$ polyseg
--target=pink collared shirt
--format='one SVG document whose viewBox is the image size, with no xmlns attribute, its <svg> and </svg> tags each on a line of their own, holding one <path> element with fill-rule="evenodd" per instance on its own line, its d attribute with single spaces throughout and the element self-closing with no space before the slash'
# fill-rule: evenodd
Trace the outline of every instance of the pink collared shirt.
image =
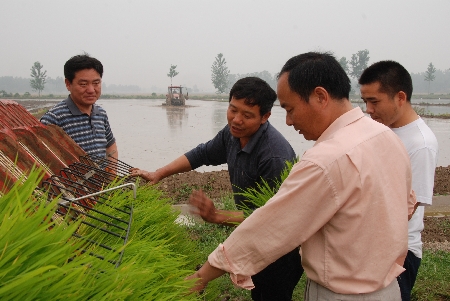
<svg viewBox="0 0 450 301">
<path fill-rule="evenodd" d="M 250 289 L 254 286 L 250 277 L 301 244 L 302 264 L 308 278 L 337 293 L 346 294 L 368 293 L 386 287 L 404 270 L 402 266 L 407 252 L 408 216 L 413 210 L 415 198 L 411 188 L 411 173 L 409 157 L 400 139 L 387 127 L 364 116 L 360 108 L 355 108 L 335 120 L 320 137 L 312 148 L 305 153 L 299 162 L 295 165 L 275 196 L 264 206 L 254 211 L 207 259 L 211 265 L 230 273 L 232 280 L 239 286 Z"/>
</svg>

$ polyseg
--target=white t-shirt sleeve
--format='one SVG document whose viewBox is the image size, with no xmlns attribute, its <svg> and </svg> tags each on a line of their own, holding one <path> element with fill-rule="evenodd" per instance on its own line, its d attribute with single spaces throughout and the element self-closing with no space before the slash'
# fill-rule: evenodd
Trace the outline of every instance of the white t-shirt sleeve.
<svg viewBox="0 0 450 301">
<path fill-rule="evenodd" d="M 419 149 L 410 155 L 411 162 L 412 166 L 412 187 L 416 194 L 417 202 L 422 203 L 419 205 L 431 205 L 432 201 L 434 181 L 435 168 L 436 164 L 436 153 L 429 148 L 425 147 L 420 149 Z"/>
</svg>

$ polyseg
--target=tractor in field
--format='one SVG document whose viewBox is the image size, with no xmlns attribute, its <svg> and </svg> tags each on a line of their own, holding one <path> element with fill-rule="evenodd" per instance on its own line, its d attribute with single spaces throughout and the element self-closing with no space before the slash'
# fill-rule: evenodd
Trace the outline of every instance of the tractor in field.
<svg viewBox="0 0 450 301">
<path fill-rule="evenodd" d="M 188 98 L 188 92 L 185 96 L 183 93 L 183 87 L 181 86 L 169 86 L 168 88 L 168 92 L 166 95 L 166 100 L 165 105 L 170 106 L 184 106 L 185 102 Z"/>
</svg>

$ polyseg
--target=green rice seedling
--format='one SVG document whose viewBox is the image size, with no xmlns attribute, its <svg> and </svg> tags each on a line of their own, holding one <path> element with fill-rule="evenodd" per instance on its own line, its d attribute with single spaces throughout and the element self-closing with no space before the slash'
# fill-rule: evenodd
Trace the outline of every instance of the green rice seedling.
<svg viewBox="0 0 450 301">
<path fill-rule="evenodd" d="M 274 196 L 283 182 L 289 174 L 293 166 L 299 160 L 298 158 L 293 161 L 285 161 L 286 167 L 282 171 L 278 179 L 273 180 L 275 184 L 272 189 L 269 184 L 265 179 L 261 179 L 261 183 L 257 183 L 257 187 L 245 189 L 239 188 L 242 192 L 237 194 L 244 196 L 246 200 L 258 208 L 264 206 L 268 200 Z M 248 206 L 243 205 L 239 209 L 244 211 L 247 216 L 251 214 L 252 210 Z"/>
<path fill-rule="evenodd" d="M 109 195 L 110 204 L 115 206 L 132 205 L 134 209 L 129 239 L 126 244 L 108 236 L 98 229 L 90 230 L 86 227 L 81 226 L 82 218 L 72 222 L 67 219 L 57 221 L 52 219 L 57 207 L 57 198 L 49 203 L 45 194 L 34 194 L 35 188 L 40 179 L 40 173 L 34 170 L 23 184 L 17 182 L 11 191 L 0 198 L 0 274 L 0 300 L 199 300 L 204 297 L 187 293 L 193 281 L 185 281 L 185 277 L 193 273 L 200 257 L 200 253 L 195 242 L 191 240 L 186 229 L 174 223 L 177 215 L 153 187 L 140 187 L 137 199 L 133 200 L 131 191 L 120 192 Z M 86 239 L 78 239 L 72 235 L 76 232 L 87 238 L 113 246 L 113 251 L 106 252 L 97 244 L 89 244 Z M 114 214 L 113 206 L 101 205 L 100 209 L 107 213 Z M 110 262 L 116 261 L 121 250 L 124 250 L 121 264 L 117 267 Z M 205 297 L 214 300 L 214 290 L 210 289 Z M 89 254 L 102 254 L 103 260 Z"/>
<path fill-rule="evenodd" d="M 218 245 L 224 241 L 231 233 L 234 229 L 229 227 L 206 223 L 198 223 L 193 219 L 194 226 L 190 227 L 191 237 L 196 240 L 203 256 L 203 261 L 207 260 L 207 256 L 216 249 Z M 286 166 L 278 180 L 275 181 L 276 185 L 272 189 L 264 179 L 255 189 L 251 188 L 246 190 L 241 189 L 240 194 L 246 197 L 246 199 L 257 207 L 263 206 L 278 190 L 284 180 L 288 175 L 293 166 L 298 160 L 298 159 L 293 162 L 287 161 Z M 208 285 L 216 284 L 221 296 L 230 298 L 230 300 L 237 300 L 242 301 L 251 300 L 250 291 L 235 287 L 227 274 L 212 282 Z M 235 210 L 243 210 L 247 217 L 253 211 L 247 207 L 236 208 L 232 194 L 220 200 L 221 209 L 234 211 Z M 298 285 L 298 289 L 294 293 L 294 297 L 302 296 L 305 280 L 302 280 L 302 284 Z"/>
<path fill-rule="evenodd" d="M 188 228 L 191 234 L 192 239 L 197 242 L 199 248 L 202 255 L 202 263 L 207 260 L 209 254 L 216 249 L 218 245 L 227 239 L 234 229 L 234 228 L 213 224 L 198 222 L 193 219 L 192 221 L 193 225 Z M 214 285 L 214 297 L 218 291 L 221 298 L 229 298 L 229 300 L 244 301 L 252 301 L 250 291 L 240 288 L 235 287 L 227 273 L 216 280 L 211 282 L 208 286 L 207 291 Z M 232 194 L 228 196 L 224 197 L 220 200 L 220 209 L 229 210 L 237 210 Z M 293 300 L 302 300 L 307 276 L 303 275 L 293 294 Z M 213 298 L 211 299 L 204 299 L 207 300 L 219 300 Z"/>
<path fill-rule="evenodd" d="M 191 239 L 195 241 L 198 246 L 200 255 L 199 264 L 204 263 L 207 259 L 209 254 L 216 249 L 219 244 L 226 240 L 226 239 L 232 232 L 234 228 L 221 225 L 199 222 L 193 218 L 187 229 L 189 230 Z M 206 292 L 213 291 L 212 297 L 205 297 L 205 300 L 209 300 L 213 301 L 218 300 L 227 300 L 226 297 L 230 300 L 236 300 L 240 301 L 251 300 L 250 291 L 235 287 L 230 279 L 229 275 L 225 274 L 214 281 L 210 282 L 205 290 Z M 221 198 L 216 204 L 218 208 L 226 210 L 237 210 L 234 201 L 232 194 L 231 195 Z M 217 294 L 219 294 L 220 298 L 216 298 Z"/>
<path fill-rule="evenodd" d="M 242 189 L 239 194 L 244 196 L 247 200 L 257 208 L 265 205 L 267 201 L 271 199 L 276 193 L 283 182 L 289 174 L 294 164 L 298 162 L 299 158 L 293 161 L 286 161 L 286 166 L 283 170 L 278 179 L 275 180 L 275 184 L 272 188 L 266 180 L 262 179 L 261 183 L 257 183 L 257 188 Z M 242 289 L 235 288 L 228 277 L 221 277 L 218 284 L 221 292 L 225 294 L 242 301 L 247 300 L 251 300 L 250 293 Z M 293 294 L 293 300 L 301 300 L 302 298 L 307 276 L 303 275 Z M 226 210 L 243 210 L 245 215 L 248 216 L 254 211 L 245 205 L 237 208 L 231 198 L 231 201 L 225 202 Z M 211 252 L 217 247 L 218 243 L 223 242 L 230 233 L 221 233 L 220 230 L 218 234 L 217 232 L 212 235 L 221 241 L 214 241 L 214 248 L 208 247 L 207 250 L 211 249 Z"/>
</svg>

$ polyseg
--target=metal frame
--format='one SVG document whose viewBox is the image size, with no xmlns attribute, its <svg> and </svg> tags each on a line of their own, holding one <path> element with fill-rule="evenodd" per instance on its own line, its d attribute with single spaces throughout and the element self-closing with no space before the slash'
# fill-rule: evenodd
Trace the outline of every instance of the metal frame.
<svg viewBox="0 0 450 301">
<path fill-rule="evenodd" d="M 60 171 L 60 175 L 54 175 L 42 182 L 42 188 L 46 191 L 51 199 L 58 198 L 58 209 L 54 218 L 68 223 L 81 218 L 81 224 L 87 227 L 101 231 L 109 238 L 118 238 L 124 246 L 128 241 L 133 215 L 133 206 L 124 206 L 120 208 L 111 203 L 109 199 L 110 194 L 116 191 L 129 188 L 133 189 L 133 198 L 136 199 L 136 184 L 132 182 L 132 178 L 126 176 L 121 179 L 127 183 L 106 189 L 102 189 L 118 178 L 116 174 L 112 174 L 98 167 L 97 162 L 88 156 L 84 156 L 81 161 L 85 163 L 77 162 Z M 109 251 L 115 251 L 112 246 L 89 238 L 77 231 L 72 235 L 77 238 L 85 240 L 89 244 L 94 244 Z M 119 254 L 119 259 L 110 262 L 118 267 L 122 261 L 124 249 Z M 109 214 L 97 208 L 101 206 L 107 206 L 113 213 Z M 89 254 L 100 259 L 104 259 L 104 256 L 90 252 Z M 117 169 L 124 169 L 129 167 L 127 166 L 123 167 L 117 159 Z M 83 248 L 82 253 L 87 251 Z"/>
</svg>

